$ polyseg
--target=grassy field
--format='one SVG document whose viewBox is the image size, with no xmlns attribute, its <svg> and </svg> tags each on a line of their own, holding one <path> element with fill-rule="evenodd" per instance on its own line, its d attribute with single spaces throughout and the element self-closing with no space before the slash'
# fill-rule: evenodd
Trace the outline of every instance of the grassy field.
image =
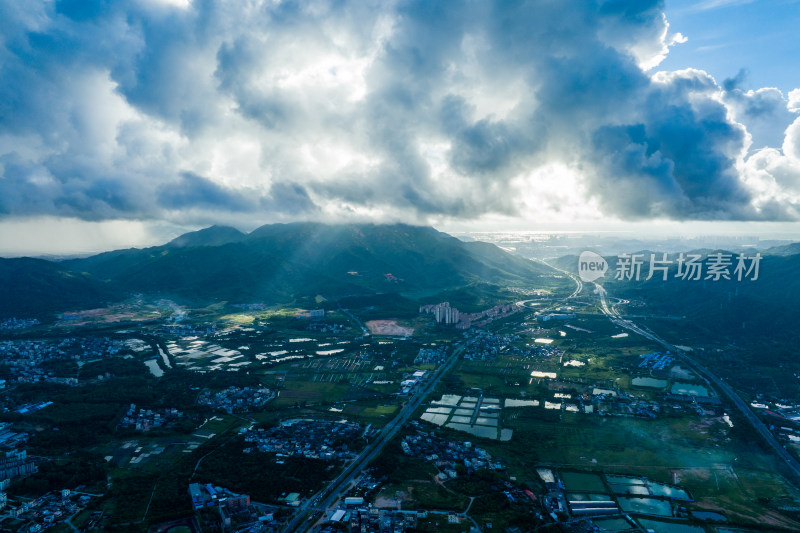
<svg viewBox="0 0 800 533">
<path fill-rule="evenodd" d="M 207 420 L 202 426 L 198 428 L 198 431 L 210 432 L 218 435 L 236 429 L 246 424 L 243 419 L 237 416 L 217 414 Z"/>
<path fill-rule="evenodd" d="M 464 511 L 469 503 L 468 497 L 448 489 L 437 483 L 432 479 L 411 479 L 406 481 L 384 485 L 378 494 L 376 499 L 400 499 L 402 509 L 417 509 L 450 510 L 458 512 Z"/>
<path fill-rule="evenodd" d="M 359 412 L 355 413 L 358 417 L 371 420 L 376 419 L 389 419 L 395 415 L 399 409 L 399 405 L 393 404 L 385 404 L 383 405 L 378 405 L 374 407 L 367 407 L 361 408 Z"/>
<path fill-rule="evenodd" d="M 271 403 L 276 407 L 286 407 L 306 403 L 337 402 L 343 400 L 350 389 L 349 383 L 324 383 L 305 381 L 285 381 L 278 397 Z"/>
</svg>

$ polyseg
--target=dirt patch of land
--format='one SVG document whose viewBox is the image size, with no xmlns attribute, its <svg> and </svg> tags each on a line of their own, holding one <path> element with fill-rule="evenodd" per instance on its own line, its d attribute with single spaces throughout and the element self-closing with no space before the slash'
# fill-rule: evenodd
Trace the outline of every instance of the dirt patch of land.
<svg viewBox="0 0 800 533">
<path fill-rule="evenodd" d="M 365 324 L 373 335 L 411 336 L 414 332 L 414 328 L 399 325 L 396 320 L 374 320 L 366 322 Z"/>
</svg>

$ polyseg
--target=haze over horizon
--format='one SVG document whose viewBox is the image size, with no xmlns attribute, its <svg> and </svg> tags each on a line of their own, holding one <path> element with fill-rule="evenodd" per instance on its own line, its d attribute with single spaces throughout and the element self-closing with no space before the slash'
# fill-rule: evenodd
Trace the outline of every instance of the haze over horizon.
<svg viewBox="0 0 800 533">
<path fill-rule="evenodd" d="M 793 60 L 800 53 L 791 33 L 800 21 L 800 4 L 794 1 L 599 1 L 577 3 L 568 10 L 560 3 L 515 4 L 400 2 L 215 2 L 196 0 L 89 1 L 0 4 L 0 256 L 83 253 L 163 243 L 186 231 L 220 223 L 248 231 L 265 223 L 304 220 L 331 222 L 401 222 L 430 225 L 444 231 L 631 231 L 646 235 L 751 234 L 800 240 L 800 85 Z"/>
</svg>

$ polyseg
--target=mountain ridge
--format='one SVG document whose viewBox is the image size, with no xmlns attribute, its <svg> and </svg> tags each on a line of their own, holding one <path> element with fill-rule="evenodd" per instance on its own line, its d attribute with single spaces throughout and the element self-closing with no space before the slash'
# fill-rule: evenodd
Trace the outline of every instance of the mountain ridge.
<svg viewBox="0 0 800 533">
<path fill-rule="evenodd" d="M 87 294 L 102 294 L 119 299 L 134 294 L 148 294 L 194 302 L 214 301 L 288 303 L 298 298 L 323 294 L 334 298 L 355 294 L 412 291 L 435 288 L 456 288 L 479 282 L 507 285 L 527 285 L 541 276 L 553 274 L 547 268 L 510 254 L 488 243 L 467 243 L 429 227 L 400 224 L 346 224 L 332 225 L 304 222 L 264 225 L 247 234 L 230 227 L 214 226 L 182 235 L 162 245 L 139 249 L 135 248 L 106 252 L 88 257 L 48 263 L 56 270 L 43 268 L 41 274 L 53 287 L 50 303 L 41 306 L 50 310 L 60 307 L 58 293 L 75 293 L 78 281 L 92 288 Z M 34 300 L 48 298 L 44 292 L 33 294 Z M 0 312 L 8 314 L 13 305 L 0 306 Z M 18 300 L 25 297 L 24 292 L 14 296 Z"/>
<path fill-rule="evenodd" d="M 168 242 L 164 246 L 178 247 L 207 246 L 217 246 L 233 242 L 237 242 L 246 238 L 247 234 L 242 232 L 235 228 L 228 226 L 213 225 L 196 231 L 185 233 Z"/>
</svg>

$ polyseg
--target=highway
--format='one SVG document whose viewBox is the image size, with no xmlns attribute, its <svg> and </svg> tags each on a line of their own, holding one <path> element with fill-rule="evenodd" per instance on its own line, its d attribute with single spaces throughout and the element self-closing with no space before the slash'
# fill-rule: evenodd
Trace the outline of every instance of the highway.
<svg viewBox="0 0 800 533">
<path fill-rule="evenodd" d="M 538 262 L 571 278 L 576 284 L 576 289 L 571 295 L 566 298 L 567 300 L 576 298 L 583 290 L 583 283 L 581 279 L 577 276 L 567 271 L 560 268 L 554 266 L 541 259 L 531 258 L 532 261 Z"/>
<path fill-rule="evenodd" d="M 370 335 L 369 329 L 352 313 L 351 313 L 349 309 L 342 308 L 341 304 L 339 302 L 338 306 L 339 310 L 346 314 L 349 317 L 360 327 L 364 335 Z"/>
<path fill-rule="evenodd" d="M 800 462 L 791 455 L 775 437 L 769 429 L 731 387 L 707 368 L 696 361 L 679 349 L 665 341 L 651 332 L 620 316 L 618 312 L 607 304 L 607 291 L 598 283 L 594 283 L 596 290 L 599 295 L 602 310 L 614 324 L 629 330 L 657 343 L 674 353 L 691 368 L 711 383 L 723 394 L 728 398 L 785 463 L 792 474 L 791 481 L 800 488 Z"/>
<path fill-rule="evenodd" d="M 570 274 L 567 274 L 575 281 L 577 285 L 576 290 L 566 299 L 571 299 L 575 298 L 582 292 L 583 288 L 583 284 L 581 280 L 576 276 L 574 276 Z"/>
<path fill-rule="evenodd" d="M 331 508 L 349 488 L 352 481 L 361 475 L 375 457 L 381 452 L 384 447 L 398 432 L 432 391 L 440 380 L 453 366 L 465 348 L 463 345 L 457 345 L 450 356 L 436 372 L 409 400 L 397 416 L 384 427 L 374 441 L 369 443 L 357 458 L 352 461 L 340 474 L 323 489 L 303 503 L 284 529 L 284 533 L 301 532 L 310 531 L 316 522 L 310 520 L 315 512 Z"/>
</svg>

